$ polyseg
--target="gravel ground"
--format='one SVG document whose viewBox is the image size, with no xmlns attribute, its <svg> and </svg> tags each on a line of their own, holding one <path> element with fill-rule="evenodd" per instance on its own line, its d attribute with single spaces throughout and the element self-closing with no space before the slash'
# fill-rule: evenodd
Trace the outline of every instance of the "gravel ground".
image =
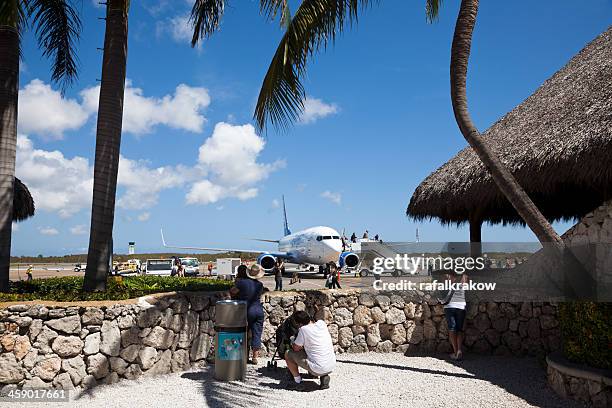
<svg viewBox="0 0 612 408">
<path fill-rule="evenodd" d="M 52 404 L 74 407 L 92 408 L 101 407 L 164 407 L 173 408 L 189 406 L 196 407 L 335 407 L 454 407 L 577 407 L 582 405 L 560 399 L 546 385 L 545 371 L 535 359 L 527 358 L 468 356 L 461 364 L 430 357 L 406 357 L 397 353 L 384 354 L 368 353 L 338 355 L 338 367 L 332 376 L 330 389 L 322 391 L 317 389 L 319 380 L 307 379 L 307 391 L 286 391 L 286 369 L 271 371 L 262 366 L 250 367 L 247 381 L 226 383 L 212 380 L 213 367 L 202 370 L 122 382 L 112 385 L 100 386 L 66 404 Z M 40 403 L 28 404 L 40 408 Z M 28 406 L 22 403 L 10 406 Z"/>
</svg>

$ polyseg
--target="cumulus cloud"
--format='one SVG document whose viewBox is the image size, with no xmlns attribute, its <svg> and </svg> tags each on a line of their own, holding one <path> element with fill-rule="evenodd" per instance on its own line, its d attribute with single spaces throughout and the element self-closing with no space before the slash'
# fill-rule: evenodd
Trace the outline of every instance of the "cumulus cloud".
<svg viewBox="0 0 612 408">
<path fill-rule="evenodd" d="M 158 38 L 168 35 L 176 42 L 188 44 L 191 40 L 193 35 L 193 28 L 189 22 L 189 14 L 182 14 L 184 15 L 179 15 L 157 22 L 156 30 Z"/>
<path fill-rule="evenodd" d="M 272 208 L 279 208 L 280 206 L 280 201 L 277 199 L 273 199 L 271 203 Z"/>
<path fill-rule="evenodd" d="M 17 146 L 16 175 L 25 182 L 34 198 L 37 209 L 56 212 L 63 218 L 70 217 L 83 208 L 90 206 L 93 188 L 93 169 L 86 158 L 79 157 L 67 158 L 59 151 L 50 151 L 35 149 L 32 142 L 27 136 L 18 135 Z"/>
<path fill-rule="evenodd" d="M 60 232 L 56 229 L 51 227 L 39 227 L 39 230 L 40 234 L 50 236 L 58 235 L 59 233 Z"/>
<path fill-rule="evenodd" d="M 211 99 L 206 88 L 198 87 L 192 87 L 182 83 L 177 86 L 173 95 L 166 95 L 160 98 L 144 96 L 144 91 L 140 88 L 132 87 L 130 81 L 126 81 L 124 114 L 123 115 L 123 131 L 135 134 L 144 134 L 152 132 L 156 126 L 163 125 L 173 128 L 197 133 L 201 132 L 206 121 L 202 111 L 210 105 Z M 82 90 L 83 104 L 89 112 L 97 113 L 100 85 Z"/>
<path fill-rule="evenodd" d="M 195 178 L 201 172 L 196 168 L 191 168 L 184 166 L 171 166 L 151 167 L 149 162 L 144 160 L 131 160 L 121 156 L 119 164 L 118 186 L 125 187 L 125 193 L 117 200 L 117 205 L 122 208 L 139 210 L 152 207 L 157 203 L 160 193 L 164 190 L 178 187 Z"/>
<path fill-rule="evenodd" d="M 88 233 L 87 226 L 83 224 L 79 224 L 72 227 L 70 229 L 71 234 L 76 235 L 84 235 Z"/>
<path fill-rule="evenodd" d="M 246 200 L 257 196 L 259 190 L 256 186 L 273 172 L 285 166 L 284 160 L 278 160 L 273 163 L 258 163 L 258 158 L 265 145 L 264 139 L 257 135 L 252 125 L 236 125 L 220 122 L 215 126 L 212 136 L 206 140 L 199 150 L 198 168 L 206 173 L 207 177 L 194 183 L 186 197 L 188 204 L 205 204 L 214 203 L 222 199 L 231 197 Z"/>
<path fill-rule="evenodd" d="M 340 205 L 341 203 L 342 198 L 341 193 L 329 191 L 330 190 L 325 190 L 327 191 L 322 192 L 320 196 L 324 198 L 335 204 Z"/>
<path fill-rule="evenodd" d="M 144 212 L 140 214 L 139 214 L 137 218 L 139 221 L 144 222 L 150 219 L 150 213 L 148 212 Z"/>
<path fill-rule="evenodd" d="M 299 123 L 304 124 L 309 124 L 313 123 L 322 118 L 335 114 L 339 112 L 339 107 L 335 104 L 331 103 L 327 103 L 319 99 L 311 97 L 307 97 L 304 103 L 304 110 L 300 116 Z"/>
<path fill-rule="evenodd" d="M 86 123 L 89 117 L 89 112 L 75 100 L 62 97 L 61 93 L 51 88 L 51 86 L 38 79 L 34 79 L 19 91 L 18 105 L 19 115 L 18 127 L 20 132 L 36 134 L 48 139 L 62 139 L 65 131 L 78 129 Z"/>
</svg>

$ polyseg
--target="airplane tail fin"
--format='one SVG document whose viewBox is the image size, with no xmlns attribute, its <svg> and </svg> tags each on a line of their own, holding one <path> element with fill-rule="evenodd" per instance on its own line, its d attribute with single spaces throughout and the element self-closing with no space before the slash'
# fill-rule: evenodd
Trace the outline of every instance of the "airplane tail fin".
<svg viewBox="0 0 612 408">
<path fill-rule="evenodd" d="M 282 197 L 283 207 L 284 225 L 284 235 L 286 236 L 291 234 L 291 231 L 289 230 L 287 218 L 285 203 L 284 194 Z"/>
</svg>

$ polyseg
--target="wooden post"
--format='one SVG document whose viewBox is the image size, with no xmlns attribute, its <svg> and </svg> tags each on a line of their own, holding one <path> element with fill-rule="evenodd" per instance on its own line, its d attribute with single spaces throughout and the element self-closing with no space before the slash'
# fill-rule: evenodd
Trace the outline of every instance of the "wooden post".
<svg viewBox="0 0 612 408">
<path fill-rule="evenodd" d="M 482 256 L 481 230 L 482 224 L 482 220 L 478 217 L 470 217 L 469 225 L 470 237 L 470 256 L 474 258 Z"/>
</svg>

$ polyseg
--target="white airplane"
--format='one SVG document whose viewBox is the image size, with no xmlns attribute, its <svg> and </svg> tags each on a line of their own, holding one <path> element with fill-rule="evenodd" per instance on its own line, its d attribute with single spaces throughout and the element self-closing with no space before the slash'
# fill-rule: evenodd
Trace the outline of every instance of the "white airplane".
<svg viewBox="0 0 612 408">
<path fill-rule="evenodd" d="M 288 227 L 285 204 L 283 195 L 284 235 L 280 240 L 272 240 L 258 239 L 258 241 L 278 243 L 278 252 L 225 248 L 177 246 L 166 245 L 162 229 L 161 234 L 163 246 L 167 248 L 210 251 L 254 253 L 260 253 L 257 262 L 264 270 L 268 271 L 272 269 L 279 258 L 291 263 L 302 265 L 306 264 L 321 265 L 334 261 L 339 266 L 356 267 L 359 263 L 359 257 L 355 252 L 343 250 L 346 246 L 338 232 L 332 228 L 324 226 L 312 227 L 292 234 Z"/>
</svg>

